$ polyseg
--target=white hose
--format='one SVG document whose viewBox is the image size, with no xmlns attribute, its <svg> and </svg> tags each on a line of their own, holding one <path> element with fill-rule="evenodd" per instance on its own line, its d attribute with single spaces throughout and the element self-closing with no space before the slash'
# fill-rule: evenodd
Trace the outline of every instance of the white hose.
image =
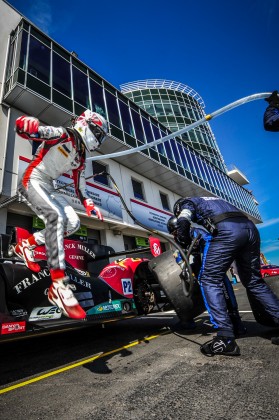
<svg viewBox="0 0 279 420">
<path fill-rule="evenodd" d="M 201 119 L 185 127 L 162 138 L 141 146 L 118 152 L 99 156 L 89 157 L 86 159 L 92 161 L 96 160 L 114 158 L 131 154 L 153 147 L 164 142 L 191 130 L 204 123 L 232 109 L 249 102 L 256 100 L 263 99 L 271 95 L 271 93 L 258 93 L 242 98 L 223 107 L 217 110 L 212 113 L 207 115 Z"/>
</svg>

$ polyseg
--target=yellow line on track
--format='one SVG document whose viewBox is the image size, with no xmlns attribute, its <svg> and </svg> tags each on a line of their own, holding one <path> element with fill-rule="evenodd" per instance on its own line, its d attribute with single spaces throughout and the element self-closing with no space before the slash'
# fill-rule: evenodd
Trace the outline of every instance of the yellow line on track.
<svg viewBox="0 0 279 420">
<path fill-rule="evenodd" d="M 97 359 L 102 358 L 121 351 L 121 350 L 130 348 L 148 341 L 155 339 L 159 337 L 170 333 L 170 331 L 167 331 L 160 334 L 147 337 L 143 339 L 135 341 L 129 344 L 119 348 L 112 350 L 108 352 L 99 354 L 90 358 L 82 360 L 78 362 L 64 367 L 50 372 L 37 377 L 31 379 L 8 387 L 0 390 L 0 394 L 3 394 L 19 388 L 23 387 L 50 377 L 67 371 L 78 367 L 88 363 L 92 362 Z"/>
</svg>

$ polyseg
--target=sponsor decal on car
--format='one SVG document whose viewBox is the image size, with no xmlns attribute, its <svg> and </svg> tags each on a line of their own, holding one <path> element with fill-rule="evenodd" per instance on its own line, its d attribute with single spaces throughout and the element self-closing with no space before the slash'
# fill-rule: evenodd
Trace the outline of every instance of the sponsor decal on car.
<svg viewBox="0 0 279 420">
<path fill-rule="evenodd" d="M 46 320 L 55 319 L 60 319 L 62 315 L 60 310 L 58 307 L 54 306 L 49 306 L 51 307 L 37 307 L 33 309 L 30 315 L 29 320 L 30 321 Z"/>
<path fill-rule="evenodd" d="M 22 321 L 18 322 L 14 322 L 2 323 L 0 333 L 2 335 L 16 333 L 21 333 L 26 331 L 26 323 L 25 321 Z"/>
<path fill-rule="evenodd" d="M 39 273 L 33 274 L 35 273 L 32 273 L 31 278 L 27 277 L 22 280 L 13 287 L 17 294 L 20 294 L 25 290 L 34 284 L 41 280 L 45 278 L 49 278 L 50 276 L 49 270 L 47 269 L 42 269 Z"/>
<path fill-rule="evenodd" d="M 117 311 L 121 310 L 121 304 L 119 303 L 113 303 L 109 304 L 105 304 L 100 306 L 98 306 L 97 311 L 101 312 L 114 311 L 116 310 Z"/>
<path fill-rule="evenodd" d="M 91 257 L 95 259 L 96 257 L 95 253 L 87 247 L 85 245 L 81 244 L 78 243 L 78 249 L 83 251 L 87 254 L 91 256 Z"/>
<path fill-rule="evenodd" d="M 122 310 L 122 305 L 120 300 L 113 300 L 115 301 L 106 302 L 102 304 L 97 305 L 89 310 L 87 312 L 88 315 L 93 315 L 106 312 L 117 312 Z"/>
<path fill-rule="evenodd" d="M 23 317 L 28 315 L 28 312 L 26 310 L 22 309 L 12 309 L 10 312 L 10 314 L 11 316 L 19 318 L 19 317 Z"/>
<path fill-rule="evenodd" d="M 90 281 L 88 281 L 85 279 L 83 279 L 72 273 L 69 273 L 69 277 L 71 281 L 87 288 L 90 289 L 92 288 L 91 285 Z"/>
</svg>

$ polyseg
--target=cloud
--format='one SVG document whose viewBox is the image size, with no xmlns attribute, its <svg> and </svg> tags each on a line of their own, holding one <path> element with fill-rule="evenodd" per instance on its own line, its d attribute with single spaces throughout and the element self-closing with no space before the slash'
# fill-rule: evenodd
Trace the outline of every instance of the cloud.
<svg viewBox="0 0 279 420">
<path fill-rule="evenodd" d="M 261 253 L 262 251 L 265 255 L 268 253 L 278 252 L 279 250 L 279 240 L 269 239 L 265 239 L 267 240 L 261 240 Z"/>
<path fill-rule="evenodd" d="M 48 34 L 52 28 L 52 13 L 50 3 L 44 0 L 40 0 L 33 3 L 30 10 L 30 20 L 31 20 L 43 31 Z"/>
<path fill-rule="evenodd" d="M 262 252 L 265 254 L 267 253 L 279 251 L 279 242 L 278 244 L 274 243 L 274 245 L 270 245 L 262 248 L 261 251 Z"/>
<path fill-rule="evenodd" d="M 257 226 L 258 229 L 263 229 L 265 228 L 279 223 L 279 218 L 274 218 L 270 219 L 264 222 L 264 223 Z"/>
</svg>

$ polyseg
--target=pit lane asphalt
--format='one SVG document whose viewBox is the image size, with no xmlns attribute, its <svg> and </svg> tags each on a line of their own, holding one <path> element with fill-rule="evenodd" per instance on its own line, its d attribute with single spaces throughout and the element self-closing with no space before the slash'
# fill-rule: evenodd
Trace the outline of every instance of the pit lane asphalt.
<svg viewBox="0 0 279 420">
<path fill-rule="evenodd" d="M 279 418 L 279 346 L 271 344 L 270 338 L 279 334 L 278 329 L 267 328 L 256 323 L 250 309 L 243 287 L 239 283 L 234 287 L 243 320 L 249 331 L 247 335 L 237 340 L 241 350 L 241 357 L 216 356 L 210 359 L 199 352 L 200 345 L 215 335 L 208 323 L 207 313 L 197 317 L 197 328 L 192 331 L 177 331 L 173 328 L 178 319 L 174 313 L 161 313 L 107 325 L 105 329 L 96 327 L 83 330 L 34 338 L 22 341 L 0 344 L 0 420 L 43 419 L 79 420 L 88 419 L 136 419 L 143 420 L 154 418 L 161 420 L 168 419 L 208 420 L 213 419 L 239 420 L 262 419 L 274 420 Z"/>
</svg>

